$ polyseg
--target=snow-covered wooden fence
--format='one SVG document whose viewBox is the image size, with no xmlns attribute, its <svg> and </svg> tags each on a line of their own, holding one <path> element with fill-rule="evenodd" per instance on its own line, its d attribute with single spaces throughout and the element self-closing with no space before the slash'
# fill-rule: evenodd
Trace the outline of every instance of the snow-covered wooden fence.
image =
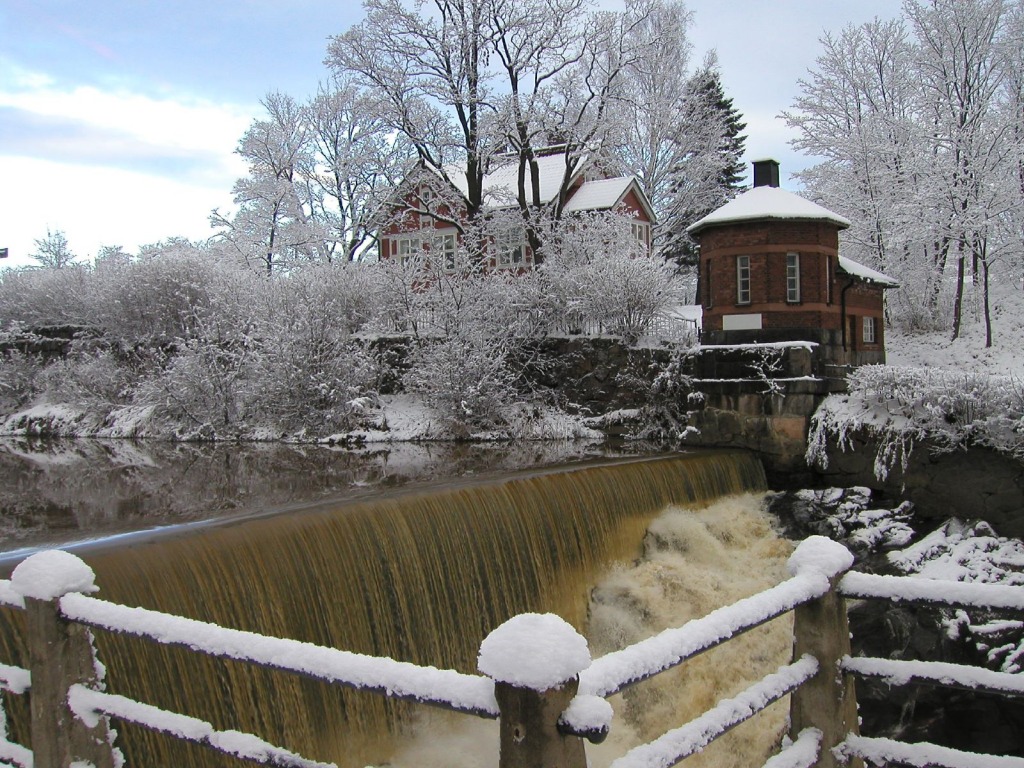
<svg viewBox="0 0 1024 768">
<path fill-rule="evenodd" d="M 910 744 L 859 735 L 852 676 L 877 677 L 896 685 L 910 681 L 1024 696 L 1022 677 L 957 665 L 851 657 L 845 597 L 874 598 L 1023 611 L 1024 589 L 849 573 L 853 558 L 843 546 L 816 536 L 799 545 L 789 562 L 790 578 L 775 587 L 594 661 L 583 638 L 557 615 L 517 615 L 493 631 L 481 644 L 478 668 L 484 675 L 469 675 L 251 633 L 97 599 L 92 570 L 75 556 L 59 551 L 41 552 L 20 563 L 9 581 L 0 581 L 0 604 L 27 611 L 30 670 L 0 664 L 0 688 L 14 694 L 30 693 L 31 748 L 9 741 L 6 718 L 0 705 L 0 764 L 27 768 L 112 767 L 122 763 L 107 722 L 111 716 L 257 763 L 308 768 L 322 765 L 249 734 L 215 729 L 210 723 L 106 692 L 101 665 L 97 663 L 90 629 L 99 628 L 347 686 L 500 720 L 500 768 L 585 767 L 584 738 L 598 743 L 609 731 L 613 714 L 607 698 L 788 612 L 794 611 L 794 660 L 685 725 L 626 753 L 611 768 L 666 768 L 699 751 L 718 736 L 790 694 L 791 738 L 765 768 L 792 768 L 886 761 L 955 768 L 970 765 L 1024 766 L 1024 759 L 985 757 L 927 744 Z"/>
</svg>

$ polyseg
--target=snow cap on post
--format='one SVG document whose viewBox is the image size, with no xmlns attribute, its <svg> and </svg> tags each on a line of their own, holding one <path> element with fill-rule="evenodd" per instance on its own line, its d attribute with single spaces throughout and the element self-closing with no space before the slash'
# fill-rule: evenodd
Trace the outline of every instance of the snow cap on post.
<svg viewBox="0 0 1024 768">
<path fill-rule="evenodd" d="M 496 681 L 541 692 L 557 687 L 574 678 L 592 663 L 586 640 L 569 624 L 557 615 L 528 613 L 513 617 L 492 631 L 481 643 L 478 659 L 478 670 Z"/>
<path fill-rule="evenodd" d="M 850 569 L 854 562 L 854 557 L 846 547 L 823 536 L 810 536 L 799 544 L 787 562 L 787 569 L 791 576 L 820 574 L 830 579 Z"/>
<path fill-rule="evenodd" d="M 11 585 L 14 591 L 26 597 L 42 600 L 52 600 L 69 593 L 90 593 L 98 590 L 94 582 L 95 576 L 93 570 L 80 558 L 61 550 L 48 550 L 33 555 L 20 563 L 14 570 L 11 577 Z"/>
</svg>

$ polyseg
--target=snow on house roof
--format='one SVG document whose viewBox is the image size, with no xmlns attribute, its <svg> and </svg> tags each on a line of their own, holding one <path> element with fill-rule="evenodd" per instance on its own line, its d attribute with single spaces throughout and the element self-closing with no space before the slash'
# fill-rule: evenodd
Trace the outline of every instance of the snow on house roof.
<svg viewBox="0 0 1024 768">
<path fill-rule="evenodd" d="M 484 197 L 488 204 L 499 206 L 514 204 L 517 196 L 519 164 L 517 159 L 500 167 L 485 175 L 483 182 Z M 559 191 L 567 171 L 565 157 L 561 154 L 550 154 L 536 158 L 540 188 L 541 203 L 547 203 L 554 199 Z M 526 189 L 530 191 L 532 183 L 532 169 L 529 163 L 526 167 Z"/>
<path fill-rule="evenodd" d="M 563 208 L 565 212 L 596 210 L 604 210 L 614 208 L 623 198 L 634 181 L 634 177 L 628 176 L 584 182 Z"/>
<path fill-rule="evenodd" d="M 517 197 L 519 164 L 517 158 L 484 175 L 482 184 L 484 200 L 488 206 L 501 207 L 515 205 Z M 558 193 L 567 170 L 564 154 L 541 155 L 536 158 L 540 188 L 541 203 L 549 203 Z M 464 168 L 452 167 L 446 169 L 446 174 L 453 184 L 465 197 L 469 194 Z M 532 168 L 527 164 L 525 181 L 527 190 L 532 189 Z"/>
<path fill-rule="evenodd" d="M 620 203 L 636 180 L 633 175 L 584 182 L 566 203 L 564 210 L 570 212 L 597 210 L 610 210 Z M 483 192 L 485 204 L 495 208 L 510 207 L 517 204 L 519 163 L 517 158 L 484 175 Z M 551 202 L 558 194 L 567 171 L 565 157 L 562 153 L 540 156 L 536 158 L 540 188 L 540 198 L 542 205 Z M 446 168 L 448 177 L 463 196 L 469 194 L 462 168 Z M 636 188 L 637 194 L 650 219 L 654 222 L 654 215 L 648 200 L 637 183 Z M 527 164 L 525 182 L 529 195 L 532 188 L 532 168 Z M 572 177 L 578 176 L 586 161 L 578 163 Z"/>
<path fill-rule="evenodd" d="M 899 283 L 895 280 L 882 273 L 843 256 L 839 256 L 839 270 L 851 276 L 856 277 L 870 283 L 874 283 L 886 288 L 894 288 L 899 287 Z"/>
<path fill-rule="evenodd" d="M 800 196 L 777 187 L 759 186 L 742 193 L 726 204 L 691 225 L 687 230 L 692 235 L 708 227 L 741 222 L 768 219 L 826 221 L 834 224 L 841 228 L 848 228 L 852 222 Z"/>
</svg>

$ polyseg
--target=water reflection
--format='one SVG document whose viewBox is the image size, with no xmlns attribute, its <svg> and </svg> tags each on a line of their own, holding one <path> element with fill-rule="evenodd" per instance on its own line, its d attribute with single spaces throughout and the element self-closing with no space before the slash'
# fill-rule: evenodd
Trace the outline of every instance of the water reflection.
<svg viewBox="0 0 1024 768">
<path fill-rule="evenodd" d="M 354 451 L 325 445 L 171 443 L 116 440 L 37 440 L 2 438 L 0 448 L 0 557 L 8 558 L 26 549 L 71 543 L 167 525 L 220 519 L 341 498 L 369 496 L 387 488 L 589 460 L 657 452 L 657 446 L 635 443 L 615 445 L 597 441 L 554 441 L 486 444 L 446 443 L 409 443 L 381 444 Z"/>
</svg>

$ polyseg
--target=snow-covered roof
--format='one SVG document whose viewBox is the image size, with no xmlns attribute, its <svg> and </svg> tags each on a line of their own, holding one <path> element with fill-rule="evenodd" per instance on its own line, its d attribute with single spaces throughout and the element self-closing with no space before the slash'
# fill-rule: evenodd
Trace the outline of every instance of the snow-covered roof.
<svg viewBox="0 0 1024 768">
<path fill-rule="evenodd" d="M 584 182 L 568 200 L 565 207 L 565 212 L 600 210 L 610 210 L 620 203 L 636 180 L 634 176 L 617 177 Z M 486 174 L 483 180 L 483 197 L 486 205 L 495 208 L 510 207 L 517 204 L 519 162 L 516 158 Z M 540 189 L 540 199 L 542 204 L 550 203 L 558 194 L 567 172 L 565 155 L 558 153 L 540 156 L 536 159 Z M 446 168 L 446 174 L 460 193 L 466 197 L 468 190 L 463 169 L 456 167 Z M 648 216 L 654 221 L 653 211 L 640 186 L 636 184 L 637 195 Z M 525 182 L 527 190 L 532 190 L 532 168 L 527 164 Z M 571 178 L 576 178 L 586 164 L 585 160 L 578 164 Z"/>
<path fill-rule="evenodd" d="M 892 278 L 880 272 L 859 263 L 853 260 L 839 255 L 839 267 L 840 271 L 868 282 L 877 284 L 887 288 L 894 288 L 899 287 L 899 283 Z"/>
<path fill-rule="evenodd" d="M 731 201 L 691 225 L 687 230 L 691 235 L 709 227 L 740 222 L 770 219 L 787 220 L 827 221 L 841 228 L 849 228 L 851 221 L 823 207 L 800 196 L 777 187 L 759 186 L 742 193 Z"/>
<path fill-rule="evenodd" d="M 519 164 L 516 159 L 498 167 L 484 176 L 482 185 L 484 199 L 487 205 L 495 207 L 514 206 L 517 197 Z M 536 157 L 540 187 L 541 203 L 548 203 L 557 195 L 567 171 L 565 156 L 559 153 Z M 446 168 L 446 174 L 453 184 L 465 197 L 469 194 L 464 169 L 459 167 Z M 532 168 L 527 164 L 525 184 L 528 190 L 532 189 Z"/>
<path fill-rule="evenodd" d="M 613 208 L 620 202 L 634 181 L 634 177 L 628 176 L 584 182 L 565 205 L 564 212 L 595 210 L 605 210 Z"/>
</svg>

